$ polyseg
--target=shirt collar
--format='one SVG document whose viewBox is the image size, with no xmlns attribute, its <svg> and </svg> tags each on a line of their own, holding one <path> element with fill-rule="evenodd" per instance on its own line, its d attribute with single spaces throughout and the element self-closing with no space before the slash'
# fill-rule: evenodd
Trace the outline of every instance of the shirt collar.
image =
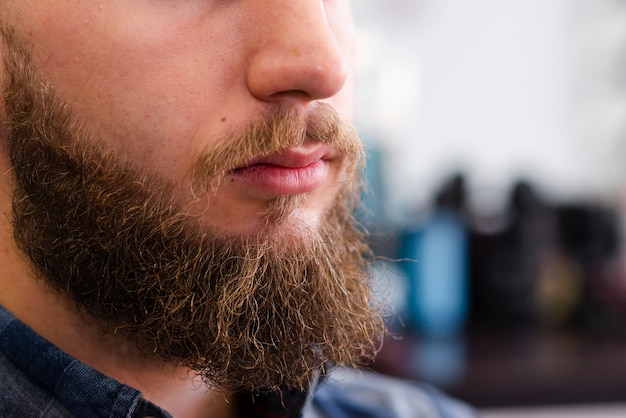
<svg viewBox="0 0 626 418">
<path fill-rule="evenodd" d="M 163 418 L 171 418 L 170 414 L 143 398 L 139 391 L 102 374 L 62 351 L 16 318 L 0 305 L 0 352 L 19 369 L 31 382 L 35 383 L 50 393 L 75 416 L 104 417 L 136 417 L 151 416 Z M 263 418 L 294 418 L 301 417 L 303 411 L 312 397 L 313 390 L 317 385 L 317 380 L 310 391 L 290 390 L 252 394 L 248 392 L 237 393 L 236 398 L 244 416 Z"/>
</svg>

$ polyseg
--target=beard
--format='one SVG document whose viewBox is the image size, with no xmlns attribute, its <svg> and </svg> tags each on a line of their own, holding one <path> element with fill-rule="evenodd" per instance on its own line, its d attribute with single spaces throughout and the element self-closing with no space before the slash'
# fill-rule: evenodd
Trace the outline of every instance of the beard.
<svg viewBox="0 0 626 418">
<path fill-rule="evenodd" d="M 139 167 L 117 152 L 105 149 L 102 136 L 94 135 L 35 70 L 26 51 L 15 42 L 9 30 L 4 32 L 6 75 L 4 93 L 8 134 L 6 145 L 13 169 L 13 224 L 16 243 L 27 256 L 38 279 L 53 291 L 70 298 L 85 320 L 133 345 L 142 356 L 192 369 L 201 375 L 209 386 L 231 390 L 276 390 L 281 387 L 304 389 L 331 365 L 359 366 L 372 359 L 384 330 L 381 310 L 373 301 L 368 273 L 370 252 L 352 213 L 357 202 L 361 149 L 357 135 L 341 122 L 333 110 L 322 105 L 307 119 L 280 109 L 267 114 L 229 139 L 208 147 L 190 164 L 193 180 L 186 200 L 176 193 L 174 182 L 155 170 Z M 318 228 L 308 228 L 293 215 L 307 196 L 285 196 L 267 201 L 261 229 L 237 234 L 206 225 L 191 209 L 194 197 L 210 195 L 217 200 L 222 178 L 244 162 L 302 143 L 304 137 L 329 144 L 342 152 L 346 174 L 332 207 L 325 212 Z"/>
</svg>

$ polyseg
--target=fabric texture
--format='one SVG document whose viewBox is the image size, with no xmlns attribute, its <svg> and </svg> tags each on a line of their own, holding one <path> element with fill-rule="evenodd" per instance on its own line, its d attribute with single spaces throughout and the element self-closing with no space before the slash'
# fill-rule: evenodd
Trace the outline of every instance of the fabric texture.
<svg viewBox="0 0 626 418">
<path fill-rule="evenodd" d="M 148 418 L 172 418 L 171 414 L 143 398 L 140 392 L 100 373 L 65 353 L 36 333 L 6 310 L 0 306 L 0 418 Z M 240 394 L 238 398 L 243 415 L 247 418 L 472 418 L 477 416 L 474 410 L 431 387 L 402 381 L 372 373 L 338 368 L 308 393 L 293 391 L 265 394 Z"/>
</svg>

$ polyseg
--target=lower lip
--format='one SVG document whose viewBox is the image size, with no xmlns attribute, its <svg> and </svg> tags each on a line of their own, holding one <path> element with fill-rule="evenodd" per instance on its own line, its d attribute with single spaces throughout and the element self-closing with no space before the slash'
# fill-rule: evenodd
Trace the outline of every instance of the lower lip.
<svg viewBox="0 0 626 418">
<path fill-rule="evenodd" d="M 282 195 L 297 194 L 311 192 L 321 187 L 328 175 L 328 165 L 326 161 L 322 160 L 317 161 L 304 167 L 286 167 L 269 164 L 259 164 L 244 168 L 235 170 L 231 173 L 234 177 L 255 188 L 265 193 L 273 195 Z"/>
</svg>

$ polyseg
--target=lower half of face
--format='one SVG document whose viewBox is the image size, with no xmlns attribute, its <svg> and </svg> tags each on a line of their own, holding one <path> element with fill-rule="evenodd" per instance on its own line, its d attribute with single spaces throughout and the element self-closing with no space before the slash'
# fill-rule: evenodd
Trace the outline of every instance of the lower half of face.
<svg viewBox="0 0 626 418">
<path fill-rule="evenodd" d="M 26 56 L 17 50 L 5 57 L 9 73 L 5 103 L 10 134 L 8 146 L 15 176 L 13 224 L 17 243 L 52 288 L 70 296 L 85 313 L 99 321 L 105 330 L 133 341 L 142 353 L 198 370 L 211 383 L 221 387 L 253 390 L 283 386 L 303 388 L 328 362 L 354 365 L 371 355 L 383 325 L 370 296 L 365 243 L 351 216 L 356 199 L 360 145 L 353 132 L 342 125 L 333 111 L 323 105 L 304 117 L 285 110 L 267 114 L 235 135 L 198 151 L 189 163 L 189 180 L 164 175 L 166 169 L 142 168 L 132 163 L 132 158 L 103 150 L 85 125 L 76 120 L 58 96 L 33 76 Z"/>
<path fill-rule="evenodd" d="M 14 136 L 19 139 L 39 135 L 40 149 L 48 147 L 50 151 L 40 157 L 47 173 L 63 173 L 63 178 L 70 180 L 65 174 L 81 171 L 82 185 L 89 176 L 93 196 L 109 198 L 111 206 L 120 206 L 110 188 L 119 191 L 141 188 L 147 193 L 164 199 L 179 212 L 213 233 L 247 236 L 262 234 L 300 234 L 304 231 L 316 231 L 329 211 L 337 204 L 339 195 L 356 196 L 362 160 L 362 145 L 355 131 L 341 120 L 333 108 L 326 104 L 317 103 L 305 115 L 292 109 L 274 107 L 250 120 L 237 129 L 193 139 L 191 144 L 181 148 L 194 151 L 181 152 L 168 159 L 167 150 L 154 151 L 148 139 L 127 137 L 119 126 L 111 137 L 104 130 L 92 128 L 88 122 L 76 116 L 53 89 L 37 76 L 27 56 L 17 51 L 13 57 L 24 62 L 17 66 L 12 77 L 15 82 L 15 103 L 8 103 L 8 111 L 25 118 L 15 122 Z M 143 153 L 150 153 L 153 158 L 144 158 Z M 95 167 L 92 174 L 87 167 Z M 52 152 L 60 155 L 50 158 Z"/>
</svg>

